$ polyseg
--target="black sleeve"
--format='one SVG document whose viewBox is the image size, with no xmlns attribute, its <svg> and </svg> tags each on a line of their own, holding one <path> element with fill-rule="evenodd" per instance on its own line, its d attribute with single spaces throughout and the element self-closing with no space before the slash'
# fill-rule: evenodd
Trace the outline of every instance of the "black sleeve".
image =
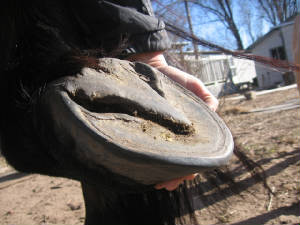
<svg viewBox="0 0 300 225">
<path fill-rule="evenodd" d="M 160 20 L 155 17 L 152 8 L 151 4 L 149 0 L 112 0 L 108 1 L 100 1 L 102 5 L 116 21 L 117 19 L 119 23 L 118 29 L 113 30 L 115 34 L 128 34 L 129 40 L 129 44 L 127 50 L 127 54 L 137 53 L 157 51 L 165 50 L 170 47 L 170 42 L 165 29 L 165 24 Z"/>
</svg>

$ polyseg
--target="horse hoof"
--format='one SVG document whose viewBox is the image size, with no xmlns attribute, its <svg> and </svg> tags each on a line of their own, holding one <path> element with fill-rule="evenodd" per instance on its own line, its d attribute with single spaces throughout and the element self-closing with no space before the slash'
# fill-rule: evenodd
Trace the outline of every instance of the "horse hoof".
<svg viewBox="0 0 300 225">
<path fill-rule="evenodd" d="M 232 153 L 233 147 L 233 141 L 230 131 L 216 113 L 212 112 L 200 99 L 190 92 L 158 71 L 142 63 L 134 63 L 122 60 L 107 58 L 99 59 L 99 69 L 83 68 L 79 75 L 66 77 L 49 84 L 42 98 L 43 106 L 53 119 L 53 128 L 63 143 L 63 137 L 70 137 L 73 141 L 72 152 L 78 157 L 87 160 L 89 165 L 94 168 L 101 166 L 116 174 L 123 176 L 139 183 L 148 185 L 183 176 L 193 173 L 221 166 L 227 163 Z"/>
</svg>

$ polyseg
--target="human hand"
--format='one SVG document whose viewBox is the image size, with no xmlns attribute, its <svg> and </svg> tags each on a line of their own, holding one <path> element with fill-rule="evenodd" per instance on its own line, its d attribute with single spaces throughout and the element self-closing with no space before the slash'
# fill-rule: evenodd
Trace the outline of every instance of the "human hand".
<svg viewBox="0 0 300 225">
<path fill-rule="evenodd" d="M 128 60 L 133 61 L 138 61 L 143 62 L 155 68 L 183 86 L 184 87 L 191 91 L 196 95 L 202 99 L 209 107 L 212 111 L 216 111 L 218 105 L 218 101 L 209 91 L 202 82 L 202 81 L 195 77 L 189 74 L 171 66 L 167 64 L 164 57 L 161 52 L 153 52 L 149 53 L 142 53 L 134 55 L 128 58 Z"/>
<path fill-rule="evenodd" d="M 205 102 L 212 111 L 216 110 L 218 106 L 218 100 L 212 95 L 201 81 L 195 77 L 176 68 L 169 66 L 166 62 L 164 57 L 161 52 L 153 52 L 149 53 L 143 53 L 134 55 L 128 58 L 128 60 L 133 61 L 138 61 L 143 62 L 155 68 L 183 86 L 191 91 Z M 165 189 L 169 191 L 175 190 L 184 180 L 193 180 L 198 174 L 191 174 L 186 176 L 174 179 L 159 183 L 155 185 L 155 189 Z"/>
</svg>

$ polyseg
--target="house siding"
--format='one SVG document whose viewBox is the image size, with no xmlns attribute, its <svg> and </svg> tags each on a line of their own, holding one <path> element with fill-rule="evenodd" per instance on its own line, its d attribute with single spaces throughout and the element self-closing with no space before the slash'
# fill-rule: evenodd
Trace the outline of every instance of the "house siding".
<svg viewBox="0 0 300 225">
<path fill-rule="evenodd" d="M 270 51 L 271 49 L 283 46 L 285 50 L 286 57 L 288 61 L 293 61 L 292 46 L 293 28 L 293 24 L 288 24 L 288 25 L 280 27 L 275 30 L 264 38 L 264 40 L 259 43 L 254 47 L 252 49 L 252 54 L 259 55 L 268 57 L 272 57 Z M 284 84 L 283 74 L 288 71 L 279 72 L 276 70 L 267 66 L 257 63 L 256 64 L 256 71 L 258 83 L 259 88 L 264 89 L 273 87 L 279 84 Z"/>
<path fill-rule="evenodd" d="M 282 28 L 282 32 L 284 37 L 285 45 L 286 50 L 287 60 L 291 62 L 294 62 L 294 58 L 292 45 L 293 41 L 293 24 L 290 25 Z"/>
</svg>

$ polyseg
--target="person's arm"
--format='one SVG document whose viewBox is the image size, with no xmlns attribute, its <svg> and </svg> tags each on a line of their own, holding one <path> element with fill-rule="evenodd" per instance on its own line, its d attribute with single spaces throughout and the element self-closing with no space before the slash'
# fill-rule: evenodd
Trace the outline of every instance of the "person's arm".
<svg viewBox="0 0 300 225">
<path fill-rule="evenodd" d="M 128 56 L 128 60 L 133 61 L 139 61 L 147 64 L 155 68 L 183 86 L 191 91 L 203 100 L 209 106 L 211 110 L 215 111 L 218 106 L 218 100 L 211 94 L 200 80 L 193 76 L 178 69 L 168 65 L 163 55 L 161 50 L 157 52 L 153 52 L 136 54 L 129 57 Z M 171 180 L 168 180 L 164 182 L 155 185 L 155 189 L 161 189 L 165 188 L 165 189 L 170 191 L 174 190 L 185 180 L 190 180 L 194 179 L 197 174 L 190 174 L 190 175 Z"/>
</svg>

